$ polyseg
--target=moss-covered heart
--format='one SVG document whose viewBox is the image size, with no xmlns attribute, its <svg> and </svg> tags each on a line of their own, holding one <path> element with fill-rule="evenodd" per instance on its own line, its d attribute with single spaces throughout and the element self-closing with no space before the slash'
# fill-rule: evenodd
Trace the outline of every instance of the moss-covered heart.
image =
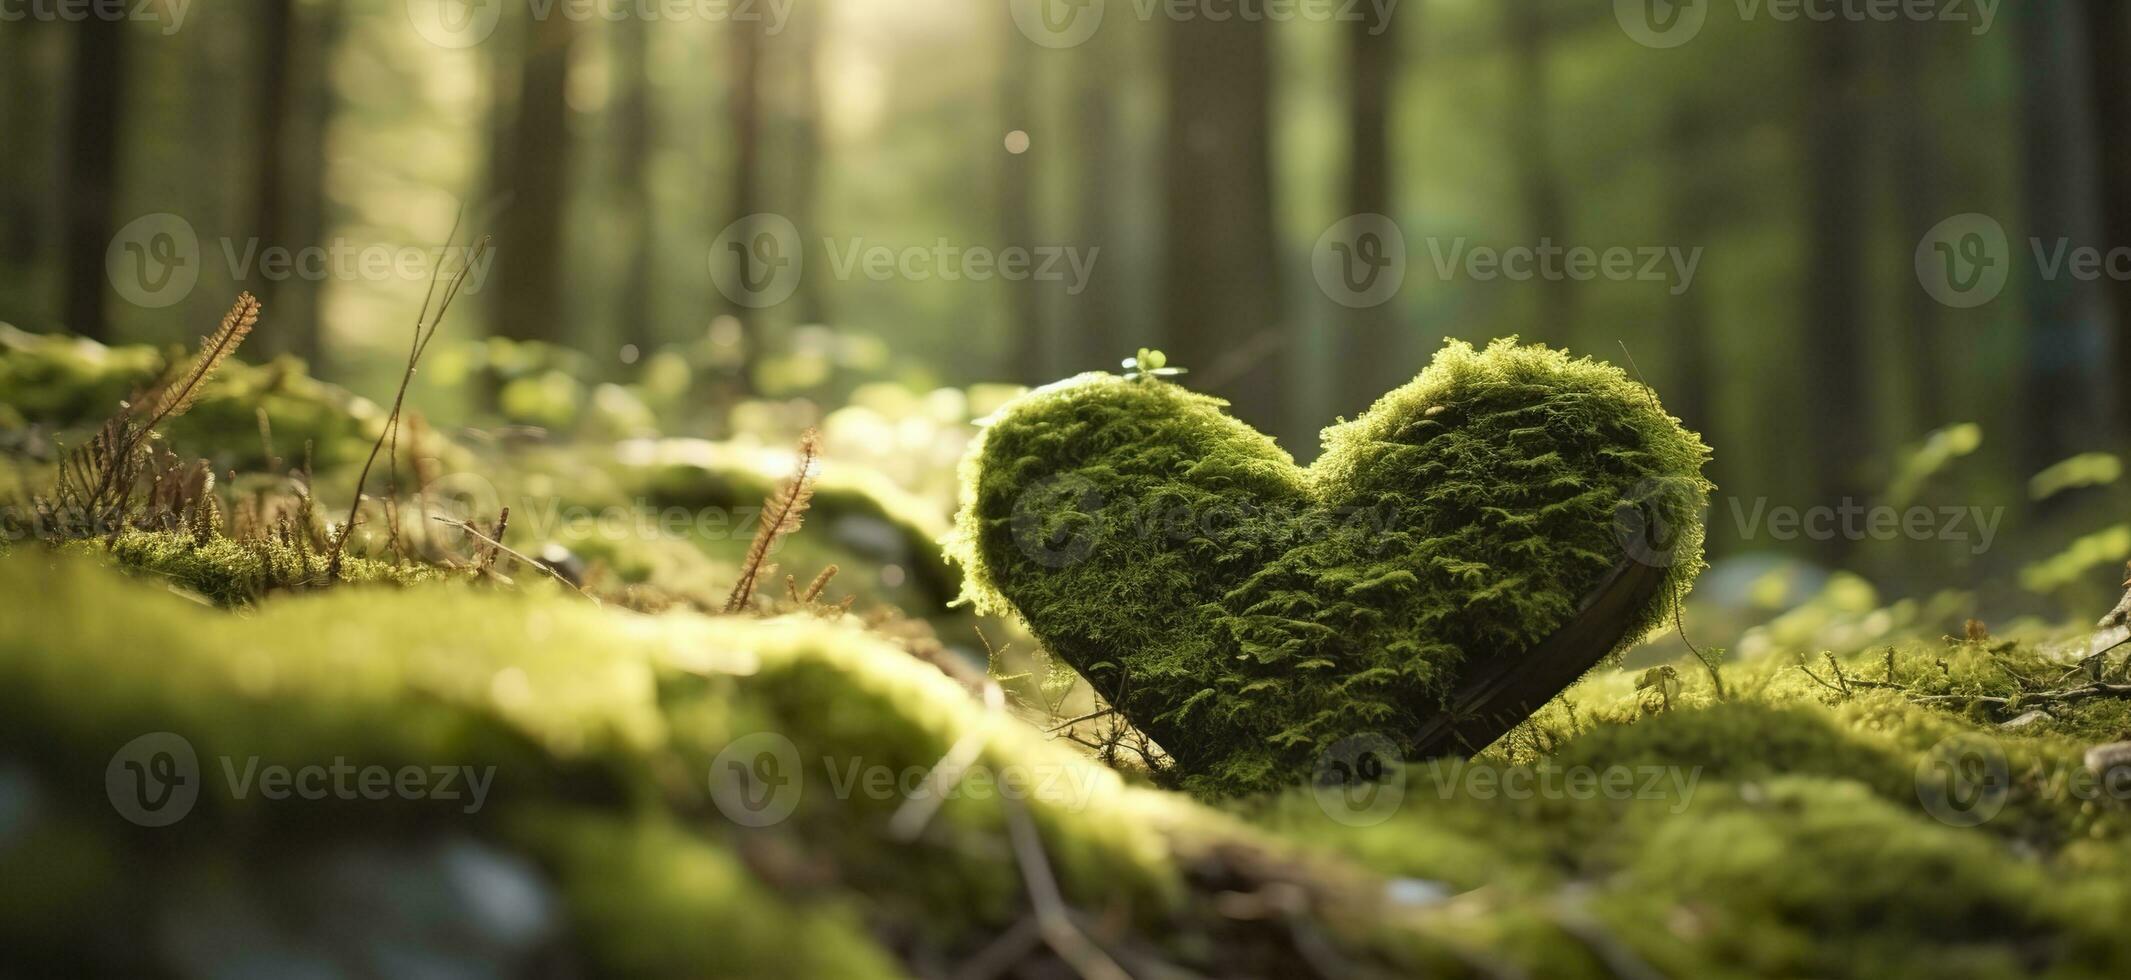
<svg viewBox="0 0 2131 980">
<path fill-rule="evenodd" d="M 1355 735 L 1383 737 L 1408 757 L 1433 752 L 1459 690 L 1496 690 L 1564 632 L 1594 633 L 1571 672 L 1545 684 L 1542 701 L 1601 657 L 1648 634 L 1700 569 L 1707 446 L 1663 412 L 1652 392 L 1609 364 L 1500 340 L 1481 351 L 1454 341 L 1414 381 L 1387 394 L 1360 418 L 1325 429 L 1322 458 L 1302 469 L 1269 438 L 1223 413 L 1221 402 L 1152 376 L 1085 375 L 1031 392 L 998 412 L 964 462 L 964 501 L 948 550 L 966 569 L 965 596 L 986 611 L 1019 613 L 1037 638 L 1173 756 L 1178 783 L 1201 795 L 1233 795 L 1295 782 Z"/>
</svg>

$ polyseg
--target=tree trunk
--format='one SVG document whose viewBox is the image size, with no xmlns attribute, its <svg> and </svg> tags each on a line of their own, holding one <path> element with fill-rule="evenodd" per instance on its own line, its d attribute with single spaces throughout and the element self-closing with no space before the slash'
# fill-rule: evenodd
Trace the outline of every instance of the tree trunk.
<svg viewBox="0 0 2131 980">
<path fill-rule="evenodd" d="M 1280 431 L 1285 418 L 1281 365 L 1287 337 L 1277 286 L 1270 164 L 1268 37 L 1262 21 L 1231 18 L 1225 21 L 1187 20 L 1166 24 L 1168 90 L 1165 142 L 1166 222 L 1164 300 L 1169 362 L 1192 370 L 1189 385 L 1230 400 L 1234 414 L 1264 430 L 1295 439 L 1299 433 Z"/>
<path fill-rule="evenodd" d="M 2090 77 L 2084 47 L 2076 37 L 2085 20 L 2074 4 L 2043 4 L 2018 11 L 2022 71 L 2022 194 L 2029 220 L 2028 235 L 2042 240 L 2046 248 L 2092 246 L 2101 231 L 2093 217 L 2104 204 L 2097 193 Z M 2015 241 L 2015 265 L 2028 270 L 2027 294 L 2030 324 L 2025 353 L 2025 390 L 2021 399 L 2030 414 L 2022 429 L 2023 471 L 2031 473 L 2105 439 L 2110 429 L 2100 365 L 2108 362 L 2106 297 L 2099 285 L 2062 273 L 2048 279 Z"/>
<path fill-rule="evenodd" d="M 1349 153 L 1346 207 L 1348 215 L 1377 214 L 1396 219 L 1390 150 L 1391 112 L 1400 59 L 1394 20 L 1380 22 L 1373 16 L 1363 16 L 1347 24 Z M 1390 302 L 1348 311 L 1343 329 L 1335 328 L 1336 373 L 1347 396 L 1349 411 L 1358 411 L 1385 390 L 1412 378 L 1418 366 L 1405 361 L 1396 299 Z"/>
<path fill-rule="evenodd" d="M 617 335 L 647 358 L 661 342 L 650 305 L 654 287 L 655 225 L 649 191 L 653 135 L 649 27 L 643 18 L 628 17 L 614 25 L 614 59 L 619 75 L 619 94 L 613 110 L 613 140 L 616 156 L 613 190 L 625 222 L 628 253 L 613 306 L 618 322 Z"/>
<path fill-rule="evenodd" d="M 795 223 L 804 230 L 819 227 L 820 174 L 823 155 L 823 100 L 817 69 L 821 20 L 826 14 L 825 6 L 794 7 L 784 37 L 791 53 L 784 66 L 791 72 L 796 95 L 791 121 L 792 139 L 790 144 L 792 185 L 789 197 Z M 828 276 L 816 274 L 801 277 L 795 294 L 798 318 L 806 323 L 829 323 L 833 317 L 827 299 Z"/>
<path fill-rule="evenodd" d="M 761 212 L 763 201 L 761 171 L 762 149 L 762 65 L 764 44 L 763 27 L 757 22 L 736 19 L 727 24 L 729 51 L 729 131 L 734 154 L 729 197 L 729 220 L 737 220 Z M 763 355 L 759 312 L 734 301 L 730 309 L 744 327 L 741 337 L 742 357 L 739 382 L 742 393 L 754 391 L 756 369 Z M 719 258 L 740 264 L 738 281 L 749 282 L 754 273 L 745 265 L 753 260 L 746 251 L 737 250 Z"/>
<path fill-rule="evenodd" d="M 68 328 L 84 336 L 107 341 L 113 339 L 105 308 L 107 281 L 105 256 L 116 227 L 117 188 L 128 26 L 122 21 L 92 17 L 66 28 L 75 38 L 66 157 L 60 206 L 64 209 L 62 281 L 64 293 L 63 317 Z"/>
<path fill-rule="evenodd" d="M 1096 370 L 1115 370 L 1127 353 L 1125 316 L 1119 285 L 1119 223 L 1115 218 L 1120 192 L 1117 178 L 1120 168 L 1115 71 L 1119 68 L 1112 33 L 1097 32 L 1073 51 L 1075 108 L 1072 124 L 1076 140 L 1075 247 L 1102 249 L 1083 292 L 1066 298 L 1070 336 L 1065 346 L 1064 374 Z"/>
<path fill-rule="evenodd" d="M 1917 242 L 1944 216 L 1935 212 L 1938 149 L 1928 121 L 1926 77 L 1932 26 L 1897 22 L 1885 30 L 1889 42 L 1884 59 L 1890 96 L 1881 120 L 1891 154 L 1894 207 L 1900 241 Z M 1946 343 L 1942 331 L 1942 306 L 1924 289 L 1903 289 L 1903 317 L 1911 406 L 1921 432 L 1952 423 L 1943 393 L 1942 372 L 1936 369 L 1937 351 Z"/>
<path fill-rule="evenodd" d="M 252 156 L 254 166 L 248 230 L 264 248 L 302 249 L 321 245 L 322 225 L 309 213 L 322 204 L 325 161 L 322 147 L 330 109 L 329 44 L 325 38 L 337 10 L 330 3 L 320 10 L 318 23 L 307 24 L 295 0 L 264 0 L 256 33 L 258 62 L 254 88 L 255 118 L 258 128 Z M 275 328 L 266 332 L 266 352 L 296 354 L 320 370 L 320 331 L 316 293 L 322 285 L 297 275 L 274 282 L 263 281 L 247 284 L 271 312 Z M 291 69 L 296 63 L 305 67 L 300 81 Z"/>
<path fill-rule="evenodd" d="M 1010 375 L 1016 381 L 1034 386 L 1048 380 L 1043 300 L 1033 279 L 1001 280 L 1006 295 Z M 999 231 L 1002 249 L 1028 248 L 1034 246 L 1034 152 L 1015 152 L 1009 147 L 997 149 Z M 1009 17 L 1003 17 L 1002 57 L 999 72 L 999 125 L 996 130 L 1002 134 L 1033 129 L 1031 85 L 1034 60 L 1015 57 L 1025 43 Z"/>
<path fill-rule="evenodd" d="M 291 245 L 325 247 L 332 222 L 328 184 L 331 168 L 329 152 L 330 129 L 339 107 L 331 66 L 345 31 L 346 17 L 343 0 L 324 0 L 312 8 L 306 26 L 300 33 L 296 64 L 307 66 L 299 83 L 295 113 L 288 128 L 286 226 Z M 323 315 L 322 296 L 327 283 L 293 279 L 275 292 L 280 306 L 276 321 L 289 326 L 297 338 L 296 353 L 309 361 L 313 374 L 324 375 L 332 369 L 330 344 Z"/>
<path fill-rule="evenodd" d="M 1512 0 L 1504 5 L 1513 72 L 1512 135 L 1525 218 L 1533 247 L 1541 247 L 1548 238 L 1557 246 L 1568 245 L 1568 212 L 1553 167 L 1549 129 L 1546 16 L 1537 0 Z M 1533 339 L 1565 346 L 1577 336 L 1575 284 L 1560 276 L 1535 279 L 1531 284 L 1539 302 Z"/>
<path fill-rule="evenodd" d="M 1717 211 L 1706 172 L 1707 117 L 1703 108 L 1687 100 L 1686 95 L 1676 95 L 1666 114 L 1667 175 L 1664 222 L 1667 243 L 1684 250 L 1705 247 L 1709 234 L 1709 215 Z M 1666 334 L 1671 350 L 1671 375 L 1666 385 L 1664 403 L 1689 428 L 1703 434 L 1708 442 L 1715 424 L 1711 381 L 1719 368 L 1710 344 L 1713 327 L 1699 291 L 1689 288 L 1674 296 L 1664 296 Z"/>
<path fill-rule="evenodd" d="M 532 17 L 517 84 L 516 107 L 504 141 L 505 153 L 495 164 L 506 199 L 499 219 L 491 307 L 493 334 L 514 339 L 559 342 L 568 336 L 564 306 L 563 217 L 567 204 L 570 146 L 566 89 L 570 52 L 578 23 L 567 16 Z"/>
<path fill-rule="evenodd" d="M 1864 504 L 1863 473 L 1873 426 L 1867 388 L 1862 307 L 1864 185 L 1858 178 L 1863 139 L 1855 30 L 1812 31 L 1806 41 L 1805 100 L 1799 107 L 1804 144 L 1805 244 L 1807 275 L 1800 337 L 1802 374 L 1809 392 L 1807 408 L 1816 505 L 1841 506 L 1846 500 Z M 1828 545 L 1831 556 L 1840 557 L 1851 544 L 1839 536 Z"/>
<path fill-rule="evenodd" d="M 0 230 L 0 258 L 8 267 L 10 275 L 23 275 L 37 258 L 39 242 L 44 238 L 43 205 L 47 176 L 38 153 L 28 148 L 41 147 L 45 130 L 41 95 L 50 91 L 50 81 L 39 76 L 43 65 L 40 49 L 48 34 L 38 23 L 26 21 L 0 32 L 0 91 L 0 133 L 7 133 L 17 149 L 0 155 Z M 0 319 L 8 319 L 10 311 L 0 310 Z"/>
<path fill-rule="evenodd" d="M 2119 0 L 2090 0 L 2086 5 L 2086 36 L 2088 40 L 2101 199 L 2100 217 L 2105 242 L 2112 247 L 2131 246 L 2131 66 L 2126 66 L 2127 31 L 2131 31 L 2131 11 Z M 2131 380 L 2131 278 L 2111 277 L 2105 279 L 2114 327 L 2114 381 L 2119 386 Z M 2131 431 L 2131 398 L 2117 399 L 2119 432 Z"/>
</svg>

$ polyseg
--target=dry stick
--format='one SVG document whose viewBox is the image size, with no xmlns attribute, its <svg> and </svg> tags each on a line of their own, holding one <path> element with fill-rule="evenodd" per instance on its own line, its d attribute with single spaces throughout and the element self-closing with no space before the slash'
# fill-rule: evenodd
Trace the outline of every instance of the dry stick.
<svg viewBox="0 0 2131 980">
<path fill-rule="evenodd" d="M 416 373 L 420 360 L 464 282 L 466 271 L 488 247 L 488 239 L 483 238 L 471 248 L 459 273 L 451 277 L 433 317 L 430 316 L 431 305 L 436 296 L 438 277 L 432 276 L 410 340 L 410 354 L 383 432 L 375 443 L 359 475 L 347 522 L 336 537 L 328 562 L 326 576 L 329 581 L 338 578 L 345 545 L 354 528 L 364 494 L 367 478 L 380 452 L 397 430 L 407 392 Z M 455 238 L 459 226 L 456 220 L 446 246 Z"/>
<path fill-rule="evenodd" d="M 1045 734 L 1054 734 L 1072 727 L 1082 722 L 1098 719 L 1115 713 L 1115 707 L 1104 707 L 1059 723 L 1052 727 L 1045 729 Z"/>
<path fill-rule="evenodd" d="M 508 555 L 523 564 L 541 571 L 561 584 L 596 604 L 600 601 L 581 587 L 571 582 L 550 566 L 529 557 L 503 544 L 467 520 L 438 516 L 432 520 L 461 530 L 498 552 Z"/>
<path fill-rule="evenodd" d="M 1009 836 L 1033 909 L 1039 934 L 1047 945 L 1084 980 L 1130 980 L 1129 975 L 1075 925 L 1053 875 L 1032 817 L 1021 800 L 1000 794 Z M 927 775 L 926 784 L 930 791 L 911 796 L 891 818 L 889 828 L 896 840 L 914 841 L 984 746 L 988 734 L 981 726 L 958 739 Z M 1004 710 L 1004 693 L 996 683 L 987 681 L 984 694 L 986 709 L 996 715 Z"/>
</svg>

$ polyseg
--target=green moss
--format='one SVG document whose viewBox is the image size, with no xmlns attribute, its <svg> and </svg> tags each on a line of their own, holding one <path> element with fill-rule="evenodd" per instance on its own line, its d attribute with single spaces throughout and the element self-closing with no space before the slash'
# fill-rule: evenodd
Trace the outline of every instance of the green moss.
<svg viewBox="0 0 2131 980">
<path fill-rule="evenodd" d="M 987 772 L 1027 780 L 1025 798 L 1066 898 L 1161 956 L 1219 958 L 1223 943 L 1177 952 L 1170 944 L 1198 914 L 1188 869 L 1212 848 L 1272 849 L 1271 840 L 1176 796 L 1127 786 L 1117 774 L 1048 740 L 1012 715 L 988 711 L 936 669 L 869 635 L 807 617 L 771 620 L 621 613 L 578 600 L 444 586 L 397 590 L 334 589 L 260 604 L 240 618 L 202 607 L 74 557 L 29 551 L 0 562 L 0 593 L 38 596 L 38 615 L 19 618 L 0 638 L 0 768 L 22 767 L 44 802 L 0 840 L 0 877 L 46 866 L 14 845 L 46 839 L 51 827 L 88 827 L 129 873 L 91 883 L 79 908 L 184 902 L 162 886 L 204 862 L 264 875 L 276 855 L 381 841 L 416 842 L 466 835 L 534 860 L 560 900 L 594 971 L 747 975 L 743 965 L 802 935 L 820 944 L 808 961 L 861 970 L 884 961 L 871 936 L 888 935 L 915 962 L 960 962 L 1026 913 L 1024 886 L 1005 837 L 998 783 L 978 778 L 958 788 L 913 840 L 897 840 L 888 827 L 910 787 L 955 745 L 974 737 Z M 235 798 L 215 761 L 226 757 L 271 766 L 496 766 L 486 807 L 468 814 L 461 800 Z M 206 779 L 196 808 L 168 831 L 146 832 L 122 821 L 105 797 L 104 773 L 113 753 L 139 734 L 177 732 L 196 750 Z M 758 731 L 789 740 L 802 776 L 791 817 L 757 829 L 729 821 L 708 790 L 718 753 Z M 846 779 L 852 769 L 887 773 L 889 784 Z M 95 922 L 77 922 L 46 941 L 92 933 Z M 99 955 L 95 943 L 59 947 L 75 958 Z M 695 926 L 684 938 L 658 935 L 682 921 Z M 105 952 L 129 963 L 139 950 Z"/>
<path fill-rule="evenodd" d="M 1611 567 L 1630 559 L 1667 564 L 1663 593 L 1637 616 L 1626 642 L 1641 638 L 1700 569 L 1703 445 L 1614 366 L 1503 340 L 1481 351 L 1453 342 L 1414 382 L 1388 393 L 1361 418 L 1326 429 L 1324 456 L 1304 470 L 1268 438 L 1222 413 L 1220 402 L 1167 383 L 1089 374 L 1028 394 L 995 417 L 965 462 L 965 503 L 948 548 L 966 572 L 965 596 L 986 610 L 1019 612 L 1036 636 L 1175 756 L 1187 788 L 1220 796 L 1292 783 L 1335 741 L 1365 731 L 1402 739 L 1439 710 L 1462 669 L 1483 658 L 1516 656 L 1565 622 Z M 1626 505 L 1657 519 L 1650 532 L 1616 525 Z"/>
<path fill-rule="evenodd" d="M 166 579 L 172 584 L 226 606 L 247 604 L 275 591 L 299 591 L 326 585 L 327 556 L 319 551 L 264 539 L 242 542 L 219 536 L 197 544 L 189 534 L 128 530 L 107 546 L 103 540 L 76 541 L 65 546 L 70 552 L 107 557 L 122 567 Z M 442 580 L 447 573 L 431 566 L 403 565 L 350 556 L 343 561 L 340 582 L 351 584 L 411 585 Z"/>
</svg>

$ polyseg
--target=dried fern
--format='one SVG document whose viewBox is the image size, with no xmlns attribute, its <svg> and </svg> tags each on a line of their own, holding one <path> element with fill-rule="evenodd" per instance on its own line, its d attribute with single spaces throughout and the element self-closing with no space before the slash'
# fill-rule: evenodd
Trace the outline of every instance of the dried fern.
<svg viewBox="0 0 2131 980">
<path fill-rule="evenodd" d="M 779 538 L 798 529 L 811 502 L 815 469 L 819 461 L 819 437 L 815 430 L 809 429 L 800 436 L 798 459 L 793 475 L 765 500 L 762 517 L 743 563 L 739 579 L 726 601 L 724 612 L 731 613 L 747 608 L 752 601 L 757 579 L 763 570 L 765 560 Z"/>
<path fill-rule="evenodd" d="M 259 321 L 261 303 L 249 293 L 241 293 L 216 330 L 203 338 L 201 350 L 187 366 L 167 380 L 121 406 L 90 440 L 62 460 L 55 490 L 55 506 L 65 518 L 78 518 L 77 533 L 96 528 L 115 536 L 125 523 L 137 483 L 145 473 L 159 480 L 168 467 L 160 465 L 145 451 L 158 426 L 190 409 L 219 368 L 231 358 Z"/>
</svg>

